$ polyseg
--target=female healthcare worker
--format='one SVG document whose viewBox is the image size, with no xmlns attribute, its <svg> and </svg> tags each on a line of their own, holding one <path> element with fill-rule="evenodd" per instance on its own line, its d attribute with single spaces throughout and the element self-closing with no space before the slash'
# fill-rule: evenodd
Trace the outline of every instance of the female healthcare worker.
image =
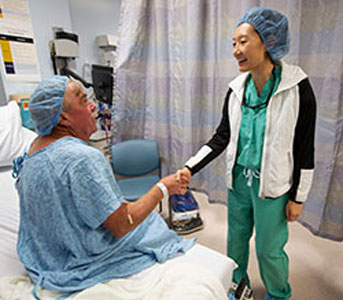
<svg viewBox="0 0 343 300">
<path fill-rule="evenodd" d="M 302 204 L 306 199 L 311 185 L 314 166 L 314 138 L 316 111 L 315 97 L 306 74 L 298 67 L 285 64 L 279 60 L 288 53 L 290 43 L 287 18 L 275 10 L 260 8 L 251 8 L 238 22 L 233 41 L 233 54 L 238 62 L 239 70 L 246 73 L 239 76 L 230 83 L 223 109 L 222 119 L 212 139 L 198 151 L 196 155 L 187 161 L 184 168 L 178 171 L 180 176 L 190 177 L 210 162 L 227 148 L 227 167 L 226 180 L 228 188 L 228 229 L 227 254 L 237 262 L 239 266 L 234 272 L 233 281 L 239 283 L 243 277 L 249 282 L 247 271 L 250 239 L 255 225 L 256 237 L 256 249 L 261 277 L 267 290 L 265 299 L 290 299 L 291 290 L 288 280 L 289 271 L 288 260 L 284 247 L 288 239 L 288 228 L 287 221 L 296 221 L 302 210 Z"/>
</svg>

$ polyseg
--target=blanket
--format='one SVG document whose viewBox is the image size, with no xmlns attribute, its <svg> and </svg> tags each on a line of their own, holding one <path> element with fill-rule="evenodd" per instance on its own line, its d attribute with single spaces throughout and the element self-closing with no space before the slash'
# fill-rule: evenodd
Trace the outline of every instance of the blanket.
<svg viewBox="0 0 343 300">
<path fill-rule="evenodd" d="M 223 286 L 219 278 L 211 271 L 198 264 L 179 262 L 173 259 L 161 264 L 157 263 L 150 268 L 130 277 L 121 279 L 114 279 L 94 286 L 69 296 L 67 300 L 111 300 L 115 299 L 122 300 L 148 300 L 203 299 L 214 300 L 227 299 L 227 295 Z M 9 300 L 35 300 L 32 292 L 34 284 L 29 277 L 21 276 L 10 276 L 0 278 L 0 299 Z M 41 300 L 49 300 L 56 299 L 64 294 L 39 288 L 37 293 Z"/>
</svg>

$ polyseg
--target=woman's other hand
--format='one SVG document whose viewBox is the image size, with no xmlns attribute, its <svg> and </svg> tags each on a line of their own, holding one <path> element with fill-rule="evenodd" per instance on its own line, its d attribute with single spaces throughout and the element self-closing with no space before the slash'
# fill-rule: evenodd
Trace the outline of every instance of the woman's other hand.
<svg viewBox="0 0 343 300">
<path fill-rule="evenodd" d="M 303 208 L 303 204 L 297 203 L 293 201 L 289 200 L 287 205 L 286 208 L 286 216 L 288 221 L 292 222 L 297 220 L 301 213 Z"/>
</svg>

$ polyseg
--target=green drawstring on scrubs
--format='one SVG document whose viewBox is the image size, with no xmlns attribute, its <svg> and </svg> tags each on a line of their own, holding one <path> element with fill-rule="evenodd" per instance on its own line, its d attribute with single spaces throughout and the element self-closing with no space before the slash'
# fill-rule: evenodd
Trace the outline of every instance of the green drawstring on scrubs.
<svg viewBox="0 0 343 300">
<path fill-rule="evenodd" d="M 228 235 L 227 254 L 237 262 L 239 266 L 234 272 L 233 281 L 239 283 L 243 277 L 249 282 L 247 271 L 249 251 L 249 241 L 252 235 L 254 225 L 256 234 L 256 250 L 261 277 L 269 294 L 276 299 L 289 299 L 291 291 L 288 281 L 288 257 L 283 249 L 288 240 L 288 228 L 285 211 L 289 196 L 286 194 L 278 198 L 268 198 L 262 199 L 258 197 L 260 182 L 259 178 L 261 163 L 268 101 L 276 91 L 281 79 L 281 66 L 275 66 L 273 74 L 263 88 L 259 97 L 251 74 L 247 79 L 242 108 L 242 119 L 240 127 L 236 164 L 233 173 L 234 180 L 233 185 L 234 189 L 228 191 Z"/>
</svg>

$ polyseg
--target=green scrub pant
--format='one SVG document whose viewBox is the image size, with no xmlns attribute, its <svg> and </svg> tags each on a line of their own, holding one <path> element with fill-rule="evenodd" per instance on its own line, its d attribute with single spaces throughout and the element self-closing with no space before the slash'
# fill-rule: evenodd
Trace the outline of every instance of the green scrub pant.
<svg viewBox="0 0 343 300">
<path fill-rule="evenodd" d="M 284 250 L 284 247 L 288 240 L 288 227 L 285 210 L 288 200 L 288 195 L 286 194 L 278 198 L 270 198 L 262 199 L 258 197 L 259 185 L 259 178 L 253 178 L 251 187 L 247 186 L 248 180 L 243 174 L 243 167 L 237 166 L 234 169 L 234 190 L 228 190 L 228 228 L 227 255 L 236 261 L 239 267 L 234 272 L 233 281 L 239 283 L 243 277 L 249 282 L 247 271 L 249 252 L 249 241 L 252 235 L 254 225 L 256 236 L 256 252 L 259 265 L 260 275 L 268 293 L 275 299 L 289 299 L 291 295 L 291 289 L 288 282 L 289 270 L 289 266 L 288 258 Z"/>
</svg>

